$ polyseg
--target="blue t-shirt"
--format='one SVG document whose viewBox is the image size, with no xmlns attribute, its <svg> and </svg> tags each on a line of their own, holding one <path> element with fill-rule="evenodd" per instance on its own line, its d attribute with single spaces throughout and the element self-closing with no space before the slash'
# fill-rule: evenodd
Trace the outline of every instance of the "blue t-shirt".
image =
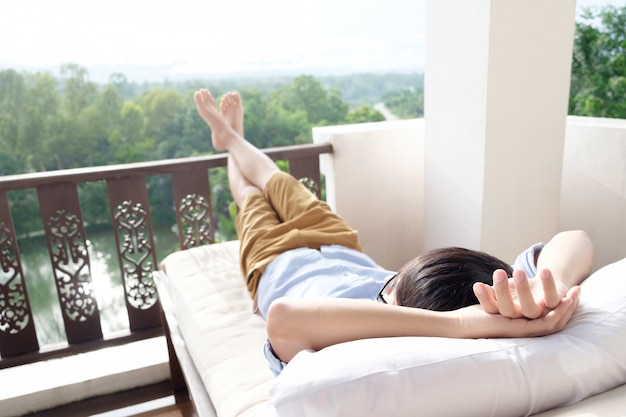
<svg viewBox="0 0 626 417">
<path fill-rule="evenodd" d="M 301 248 L 290 250 L 276 257 L 266 268 L 259 283 L 257 294 L 257 306 L 263 317 L 267 317 L 267 311 L 273 300 L 283 297 L 295 297 L 299 298 L 312 297 L 347 298 L 375 300 L 387 277 L 396 273 L 379 267 L 367 254 L 339 245 L 322 246 L 320 250 Z"/>
<path fill-rule="evenodd" d="M 531 246 L 522 253 L 518 255 L 512 267 L 514 270 L 521 269 L 526 273 L 527 277 L 532 278 L 536 276 L 537 272 L 537 268 L 535 263 L 535 259 L 543 248 L 544 244 L 540 242 Z"/>
<path fill-rule="evenodd" d="M 271 262 L 264 271 L 258 287 L 257 304 L 259 310 L 264 318 L 272 301 L 282 297 L 321 297 L 366 299 L 375 300 L 386 278 L 396 272 L 380 268 L 367 254 L 339 245 L 322 246 L 320 250 L 301 248 L 290 250 L 280 255 Z M 535 254 L 543 248 L 542 242 L 533 245 L 519 255 L 513 265 L 513 269 L 523 269 L 529 278 L 536 276 Z"/>
</svg>

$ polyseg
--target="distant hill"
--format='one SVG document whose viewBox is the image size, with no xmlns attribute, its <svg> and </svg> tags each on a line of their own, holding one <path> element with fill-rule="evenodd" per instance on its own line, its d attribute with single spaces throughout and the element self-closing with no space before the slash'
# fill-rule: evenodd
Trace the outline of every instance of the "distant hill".
<svg viewBox="0 0 626 417">
<path fill-rule="evenodd" d="M 330 75 L 318 76 L 311 74 L 326 88 L 333 88 L 341 91 L 342 99 L 348 103 L 352 109 L 366 105 L 373 106 L 381 102 L 390 94 L 408 90 L 423 89 L 423 73 L 364 73 L 340 75 Z M 224 91 L 240 90 L 254 88 L 269 92 L 289 83 L 296 76 L 280 75 L 269 75 L 267 76 L 230 77 L 219 78 L 198 78 L 190 80 L 170 80 L 160 83 L 150 83 L 149 85 L 160 85 L 167 88 L 184 89 L 192 89 L 203 86 Z"/>
<path fill-rule="evenodd" d="M 202 86 L 219 91 L 233 91 L 254 88 L 264 92 L 269 92 L 290 83 L 292 79 L 302 74 L 277 74 L 249 73 L 226 74 L 219 76 L 187 75 L 176 78 L 168 78 L 168 68 L 131 66 L 85 66 L 91 81 L 101 85 L 109 83 L 111 76 L 115 76 L 115 81 L 125 80 L 122 94 L 127 98 L 140 95 L 154 87 L 170 88 L 181 91 L 192 91 Z M 324 87 L 339 89 L 343 98 L 353 109 L 366 105 L 373 107 L 387 98 L 389 94 L 397 94 L 407 90 L 423 89 L 424 74 L 420 72 L 362 73 L 332 75 L 311 73 Z M 34 73 L 47 72 L 59 77 L 59 68 L 12 68 L 18 71 Z M 0 71 L 3 66 L 0 60 Z"/>
</svg>

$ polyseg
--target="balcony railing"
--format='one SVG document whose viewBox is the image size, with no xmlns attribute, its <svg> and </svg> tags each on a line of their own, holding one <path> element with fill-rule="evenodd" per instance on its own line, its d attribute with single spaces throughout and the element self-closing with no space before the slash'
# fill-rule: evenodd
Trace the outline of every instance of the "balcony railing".
<svg viewBox="0 0 626 417">
<path fill-rule="evenodd" d="M 209 170 L 226 166 L 226 154 L 139 163 L 55 171 L 0 177 L 0 369 L 55 357 L 60 357 L 157 336 L 163 334 L 159 301 L 151 273 L 158 265 L 148 192 L 147 178 L 154 175 L 170 175 L 171 179 L 180 250 L 214 242 L 214 208 L 211 202 Z M 56 290 L 66 335 L 66 344 L 40 347 L 20 254 L 20 243 L 15 231 L 7 191 L 36 190 Z M 91 273 L 86 230 L 79 200 L 78 185 L 92 182 L 105 182 L 106 186 L 125 302 L 129 323 L 128 330 L 112 336 L 103 334 Z M 287 160 L 291 175 L 313 181 L 319 196 L 320 184 L 319 155 L 332 152 L 331 144 L 319 144 L 266 149 L 266 153 L 274 160 Z"/>
</svg>

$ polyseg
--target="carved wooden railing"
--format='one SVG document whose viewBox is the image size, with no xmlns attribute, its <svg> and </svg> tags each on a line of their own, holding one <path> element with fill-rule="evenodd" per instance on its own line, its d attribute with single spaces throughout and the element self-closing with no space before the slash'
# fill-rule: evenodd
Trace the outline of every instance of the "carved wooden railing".
<svg viewBox="0 0 626 417">
<path fill-rule="evenodd" d="M 148 197 L 147 177 L 154 175 L 171 175 L 180 249 L 214 242 L 213 213 L 210 195 L 209 169 L 226 166 L 226 154 L 139 163 L 55 171 L 0 177 L 0 369 L 50 358 L 65 356 L 157 336 L 162 334 L 161 312 L 152 272 L 158 265 Z M 68 342 L 58 346 L 40 348 L 35 327 L 16 234 L 6 191 L 36 189 L 55 283 Z M 99 311 L 92 283 L 86 232 L 78 195 L 78 185 L 90 182 L 106 182 L 109 203 L 129 324 L 129 331 L 110 337 L 103 337 Z M 290 172 L 297 178 L 307 178 L 320 188 L 319 154 L 332 152 L 332 145 L 303 145 L 263 150 L 274 160 L 288 160 Z"/>
</svg>

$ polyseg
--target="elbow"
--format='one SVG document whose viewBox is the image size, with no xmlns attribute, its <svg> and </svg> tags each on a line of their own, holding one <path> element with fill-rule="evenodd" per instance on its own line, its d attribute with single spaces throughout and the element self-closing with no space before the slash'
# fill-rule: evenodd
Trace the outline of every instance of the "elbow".
<svg viewBox="0 0 626 417">
<path fill-rule="evenodd" d="M 283 362 L 288 363 L 298 352 L 307 348 L 298 337 L 297 322 L 293 300 L 286 298 L 280 298 L 273 301 L 268 310 L 266 321 L 266 327 L 268 339 L 276 356 Z"/>
<path fill-rule="evenodd" d="M 591 274 L 594 256 L 594 245 L 588 233 L 583 230 L 570 230 L 568 231 L 562 232 L 557 235 L 561 235 L 570 242 L 577 248 L 576 255 L 579 262 L 580 271 L 586 277 Z"/>
<path fill-rule="evenodd" d="M 591 271 L 594 255 L 594 246 L 592 241 L 590 237 L 586 231 L 582 230 L 573 230 L 568 233 L 571 233 L 577 241 L 581 249 L 581 254 L 584 258 L 588 267 L 587 273 L 590 273 Z"/>
<path fill-rule="evenodd" d="M 286 329 L 289 323 L 287 318 L 289 315 L 289 303 L 284 298 L 280 298 L 273 301 L 269 307 L 266 319 L 266 324 L 267 334 L 270 341 L 278 340 L 284 337 L 284 334 L 289 332 Z"/>
</svg>

